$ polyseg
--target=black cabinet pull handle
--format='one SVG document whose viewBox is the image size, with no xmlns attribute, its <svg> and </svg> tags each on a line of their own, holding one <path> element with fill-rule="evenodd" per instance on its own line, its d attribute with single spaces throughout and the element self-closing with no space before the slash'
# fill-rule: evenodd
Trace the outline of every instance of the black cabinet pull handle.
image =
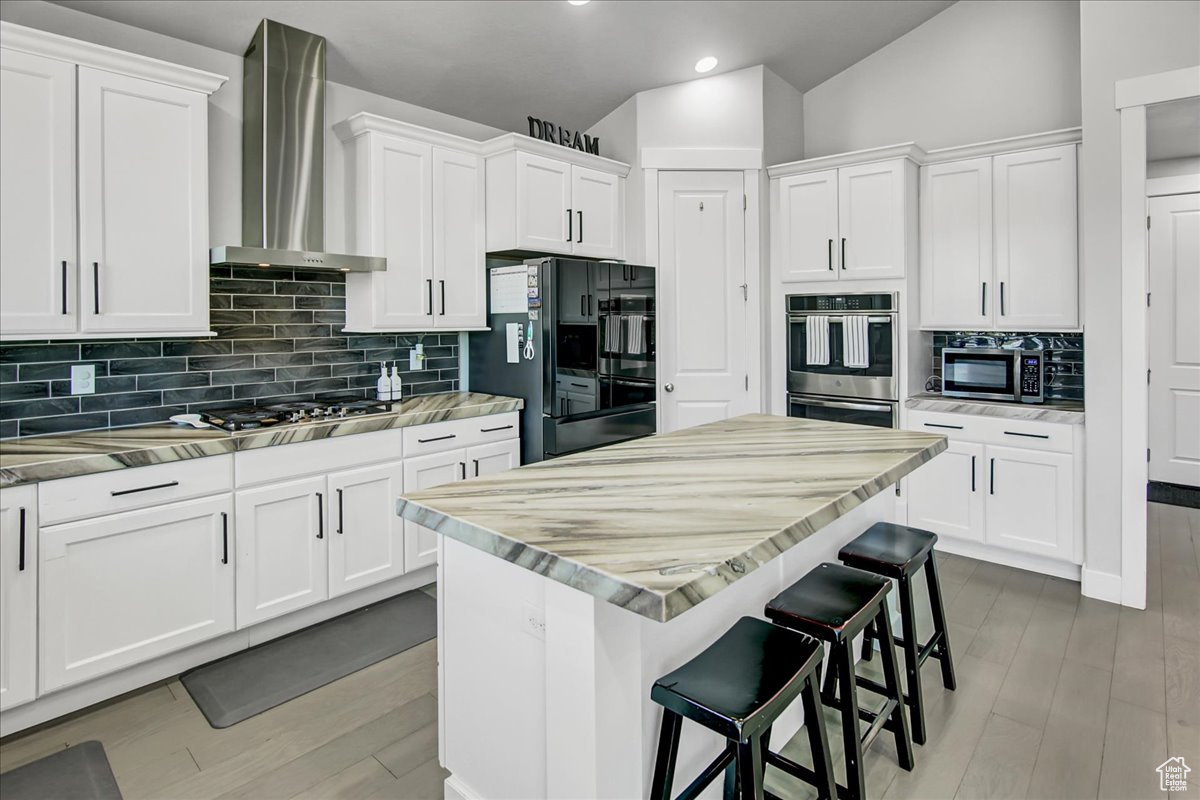
<svg viewBox="0 0 1200 800">
<path fill-rule="evenodd" d="M 623 265 L 623 280 L 626 281 L 630 280 L 629 276 L 629 272 L 628 265 Z"/>
<path fill-rule="evenodd" d="M 61 313 L 64 315 L 68 314 L 68 303 L 67 294 L 68 290 L 67 283 L 68 278 L 67 261 L 63 260 L 61 263 L 61 276 L 62 280 L 61 295 Z"/>
<path fill-rule="evenodd" d="M 828 261 L 828 271 L 834 271 L 833 258 L 833 240 L 831 237 L 828 241 L 827 253 Z"/>
<path fill-rule="evenodd" d="M 922 423 L 925 427 L 962 430 L 964 426 L 958 425 L 944 424 L 932 423 Z"/>
<path fill-rule="evenodd" d="M 93 266 L 94 312 L 96 315 L 100 314 L 100 299 L 99 276 L 99 266 L 98 262 L 93 262 Z"/>
<path fill-rule="evenodd" d="M 504 430 L 512 429 L 514 426 L 510 424 L 502 426 L 490 428 L 481 428 L 481 432 L 494 432 Z"/>
<path fill-rule="evenodd" d="M 989 489 L 989 494 L 994 495 L 995 483 L 995 459 L 991 457 L 990 462 Z"/>
<path fill-rule="evenodd" d="M 841 241 L 841 269 L 846 271 L 846 238 L 842 236 Z"/>
<path fill-rule="evenodd" d="M 584 241 L 583 234 L 583 214 L 582 210 L 577 212 L 578 216 L 578 224 L 579 228 L 578 235 L 578 242 L 581 243 Z"/>
<path fill-rule="evenodd" d="M 473 459 L 474 472 L 474 476 L 477 477 L 479 476 L 479 459 Z"/>
<path fill-rule="evenodd" d="M 446 303 L 445 298 L 445 280 L 439 280 L 440 296 L 440 315 L 445 315 L 445 307 Z"/>
<path fill-rule="evenodd" d="M 594 306 L 593 299 L 594 296 L 589 293 L 586 297 L 587 315 L 590 316 L 594 313 L 593 310 Z"/>
<path fill-rule="evenodd" d="M 1004 434 L 1013 436 L 1029 438 L 1044 439 L 1050 439 L 1049 435 L 1025 433 L 1009 431 L 1004 431 Z"/>
<path fill-rule="evenodd" d="M 428 315 L 432 316 L 434 314 L 433 295 L 433 279 L 426 279 L 427 287 L 428 309 L 429 307 Z"/>
<path fill-rule="evenodd" d="M 976 493 L 976 456 L 972 455 L 971 460 L 971 491 Z"/>
<path fill-rule="evenodd" d="M 587 294 L 581 294 L 580 317 L 587 317 L 586 304 Z"/>
<path fill-rule="evenodd" d="M 19 543 L 18 566 L 18 571 L 24 571 L 26 567 L 26 509 L 20 506 L 19 513 Z"/>
<path fill-rule="evenodd" d="M 228 564 L 229 549 L 228 534 L 228 512 L 221 512 L 222 522 L 222 553 L 221 564 Z"/>
<path fill-rule="evenodd" d="M 981 316 L 985 316 L 987 313 L 987 283 L 986 281 L 981 284 Z"/>
<path fill-rule="evenodd" d="M 591 388 L 586 384 L 579 383 L 573 382 L 571 382 L 570 385 L 574 387 L 583 388 Z"/>
<path fill-rule="evenodd" d="M 456 434 L 452 434 L 443 436 L 426 439 L 418 439 L 418 443 L 427 443 L 441 441 L 456 438 Z"/>
<path fill-rule="evenodd" d="M 1001 281 L 999 285 L 1000 289 L 1000 315 L 1003 316 L 1006 314 L 1005 305 L 1005 282 Z"/>
<path fill-rule="evenodd" d="M 336 491 L 338 500 L 338 521 L 337 534 L 344 534 L 344 516 L 343 518 L 344 503 L 343 490 L 339 487 Z"/>
<path fill-rule="evenodd" d="M 147 491 L 173 487 L 179 485 L 179 480 L 148 486 L 133 489 L 110 491 L 110 495 L 114 497 L 137 493 Z"/>
<path fill-rule="evenodd" d="M 317 539 L 324 539 L 323 501 L 323 494 L 317 491 L 316 495 L 318 507 L 318 528 Z"/>
<path fill-rule="evenodd" d="M 465 480 L 467 476 L 466 462 L 459 462 L 461 471 L 461 479 Z"/>
<path fill-rule="evenodd" d="M 567 209 L 566 211 L 568 226 L 566 241 L 570 242 L 574 239 L 573 230 L 573 222 L 572 209 Z"/>
</svg>

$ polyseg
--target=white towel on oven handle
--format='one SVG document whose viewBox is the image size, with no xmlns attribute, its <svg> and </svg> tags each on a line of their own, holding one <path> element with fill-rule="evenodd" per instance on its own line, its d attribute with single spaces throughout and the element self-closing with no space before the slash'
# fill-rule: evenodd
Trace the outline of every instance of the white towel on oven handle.
<svg viewBox="0 0 1200 800">
<path fill-rule="evenodd" d="M 629 355 L 633 356 L 642 355 L 645 351 L 645 316 L 638 314 L 627 315 L 628 332 L 625 350 Z"/>
<path fill-rule="evenodd" d="M 806 319 L 806 366 L 824 366 L 829 364 L 830 360 L 829 337 L 829 317 L 824 315 L 809 315 Z"/>
<path fill-rule="evenodd" d="M 854 315 L 846 314 L 843 319 L 842 327 L 843 345 L 843 366 L 852 369 L 867 369 L 870 365 L 869 340 L 869 318 L 865 315 Z"/>
</svg>

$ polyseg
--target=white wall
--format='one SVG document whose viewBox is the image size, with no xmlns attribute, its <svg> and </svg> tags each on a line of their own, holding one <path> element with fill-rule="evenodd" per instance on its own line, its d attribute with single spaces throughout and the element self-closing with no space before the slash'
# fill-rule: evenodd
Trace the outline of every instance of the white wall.
<svg viewBox="0 0 1200 800">
<path fill-rule="evenodd" d="M 637 102 L 638 148 L 763 148 L 763 74 L 762 65 L 642 92 L 636 95 Z"/>
<path fill-rule="evenodd" d="M 806 158 L 910 141 L 934 149 L 1080 125 L 1079 7 L 1077 2 L 1024 2 L 1020 0 L 961 0 L 922 25 L 804 94 L 804 137 Z"/>
<path fill-rule="evenodd" d="M 209 99 L 210 241 L 212 245 L 241 244 L 241 159 L 242 59 L 238 56 L 38 0 L 6 0 L 0 6 L 0 19 L 23 25 L 228 76 L 230 80 Z M 334 252 L 344 249 L 345 213 L 342 146 L 330 128 L 334 123 L 362 110 L 476 139 L 488 139 L 503 132 L 498 129 L 331 82 L 326 86 L 326 249 Z M 246 31 L 247 44 L 253 31 Z"/>
<path fill-rule="evenodd" d="M 631 169 L 626 181 L 626 260 L 631 263 L 646 263 L 644 177 L 640 161 L 640 153 L 638 145 L 638 96 L 634 95 L 611 112 L 587 131 L 589 135 L 600 137 L 600 155 L 631 164 Z"/>
<path fill-rule="evenodd" d="M 1193 175 L 1200 175 L 1200 157 L 1184 157 L 1182 158 L 1165 159 L 1154 161 L 1148 161 L 1147 166 L 1147 178 L 1171 177 Z"/>
<path fill-rule="evenodd" d="M 765 166 L 803 159 L 804 151 L 804 139 L 803 94 L 772 71 L 764 68 L 762 85 L 763 99 L 763 157 Z"/>
<path fill-rule="evenodd" d="M 1120 120 L 1114 105 L 1115 81 L 1200 64 L 1200 3 L 1195 0 L 1083 0 L 1080 15 L 1083 144 L 1080 163 L 1083 302 L 1086 353 L 1085 394 L 1087 401 L 1086 451 L 1086 569 L 1114 575 L 1121 573 L 1121 506 L 1120 467 L 1123 458 L 1144 458 L 1144 453 L 1121 453 L 1122 424 L 1146 426 L 1146 419 L 1124 419 L 1121 402 L 1121 265 Z"/>
</svg>

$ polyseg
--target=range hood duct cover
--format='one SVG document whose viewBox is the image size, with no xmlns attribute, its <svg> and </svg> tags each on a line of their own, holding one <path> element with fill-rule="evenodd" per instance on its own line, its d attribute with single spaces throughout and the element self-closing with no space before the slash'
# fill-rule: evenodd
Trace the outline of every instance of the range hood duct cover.
<svg viewBox="0 0 1200 800">
<path fill-rule="evenodd" d="M 212 265 L 284 266 L 343 271 L 370 271 L 386 269 L 384 258 L 324 253 L 324 176 L 326 39 L 264 18 L 257 29 L 244 57 L 242 166 L 242 246 L 214 247 L 209 255 Z"/>
</svg>

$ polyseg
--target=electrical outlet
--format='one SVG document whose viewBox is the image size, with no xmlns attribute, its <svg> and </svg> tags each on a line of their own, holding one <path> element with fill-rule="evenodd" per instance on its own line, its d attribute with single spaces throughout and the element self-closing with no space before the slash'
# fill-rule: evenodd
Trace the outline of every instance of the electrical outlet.
<svg viewBox="0 0 1200 800">
<path fill-rule="evenodd" d="M 70 390 L 72 395 L 83 394 L 90 394 L 95 393 L 95 364 L 84 364 L 82 365 L 73 365 L 70 372 L 71 380 L 71 385 Z"/>
<path fill-rule="evenodd" d="M 546 625 L 545 620 L 544 611 L 525 601 L 522 607 L 522 629 L 529 635 L 541 640 L 545 640 L 545 629 Z"/>
<path fill-rule="evenodd" d="M 424 369 L 424 363 L 425 358 L 423 344 L 419 343 L 410 349 L 409 362 L 409 369 L 412 371 L 418 371 Z"/>
</svg>

